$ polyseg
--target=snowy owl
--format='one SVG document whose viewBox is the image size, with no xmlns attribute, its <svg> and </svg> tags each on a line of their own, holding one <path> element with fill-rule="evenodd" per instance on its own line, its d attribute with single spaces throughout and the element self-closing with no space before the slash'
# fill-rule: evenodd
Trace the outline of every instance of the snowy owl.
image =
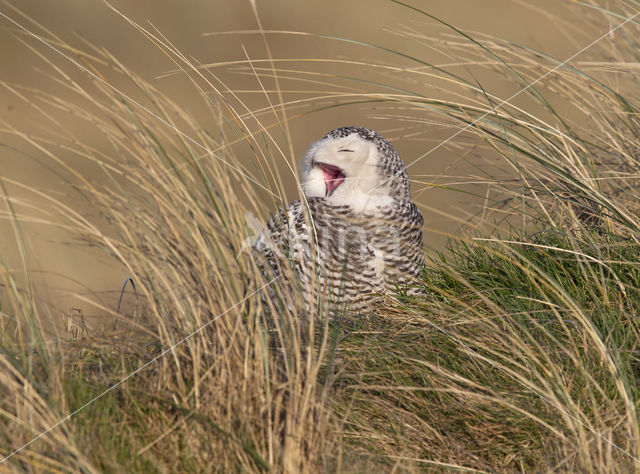
<svg viewBox="0 0 640 474">
<path fill-rule="evenodd" d="M 410 196 L 409 181 L 404 164 L 390 143 L 376 132 L 362 127 L 343 127 L 330 132 L 312 146 L 304 157 L 301 183 L 304 196 L 274 214 L 253 246 L 259 255 L 266 259 L 272 271 L 303 292 L 308 309 L 319 304 L 333 312 L 337 311 L 360 312 L 380 294 L 415 282 L 424 264 L 422 241 L 423 218 Z"/>
</svg>

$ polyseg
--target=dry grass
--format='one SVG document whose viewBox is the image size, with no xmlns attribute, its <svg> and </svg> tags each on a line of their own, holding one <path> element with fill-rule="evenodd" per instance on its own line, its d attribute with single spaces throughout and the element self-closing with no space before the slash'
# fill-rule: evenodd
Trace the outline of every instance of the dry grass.
<svg viewBox="0 0 640 474">
<path fill-rule="evenodd" d="M 38 108 L 58 134 L 56 141 L 3 124 L 3 133 L 23 138 L 25 148 L 38 151 L 62 169 L 107 222 L 101 226 L 36 187 L 24 190 L 49 200 L 51 211 L 20 214 L 5 187 L 6 214 L 22 242 L 20 222 L 38 219 L 69 230 L 89 244 L 101 247 L 125 267 L 136 287 L 136 310 L 119 315 L 114 328 L 87 333 L 80 313 L 68 315 L 68 334 L 52 336 L 33 289 L 5 267 L 1 268 L 0 453 L 11 456 L 0 467 L 16 471 L 282 471 L 289 472 L 390 470 L 581 471 L 615 472 L 639 470 L 640 437 L 637 413 L 639 275 L 637 268 L 639 122 L 633 90 L 607 87 L 607 70 L 581 71 L 566 65 L 528 89 L 525 103 L 518 108 L 449 69 L 423 64 L 392 71 L 387 64 L 347 65 L 380 72 L 377 76 L 330 76 L 297 67 L 289 70 L 266 58 L 264 69 L 247 60 L 246 66 L 256 78 L 321 81 L 332 92 L 256 111 L 244 106 L 240 96 L 218 81 L 211 68 L 193 64 L 162 37 L 133 24 L 165 51 L 201 93 L 216 129 L 202 127 L 187 112 L 104 51 L 78 52 L 46 32 L 47 41 L 74 60 L 67 67 L 83 78 L 68 82 L 54 52 L 35 38 L 25 38 L 50 67 L 52 81 L 59 81 L 72 97 L 59 98 L 3 83 Z M 482 170 L 467 179 L 487 184 L 485 205 L 467 216 L 470 231 L 425 269 L 425 298 L 391 297 L 379 313 L 356 321 L 335 320 L 323 327 L 307 316 L 294 295 L 260 291 L 266 282 L 242 244 L 253 232 L 245 218 L 247 209 L 263 217 L 283 202 L 278 162 L 288 159 L 287 117 L 279 108 L 308 112 L 334 106 L 335 101 L 394 104 L 398 114 L 418 125 L 434 124 L 482 139 L 507 168 L 501 177 Z M 520 89 L 558 65 L 553 59 L 498 39 L 460 34 L 431 39 L 409 30 L 399 33 L 428 44 L 443 43 L 467 68 L 507 73 Z M 100 133 L 108 147 L 94 148 L 76 137 L 51 111 L 72 115 Z M 64 160 L 69 153 L 102 170 L 109 185 L 97 186 Z M 555 103 L 569 103 L 580 118 L 576 123 L 556 111 Z M 113 88 L 106 76 L 129 81 L 128 96 Z M 403 74 L 407 89 L 385 82 L 388 72 Z M 631 43 L 617 42 L 618 55 L 630 62 Z M 251 157 L 252 169 L 239 164 L 238 154 Z M 416 90 L 406 85 L 427 83 Z"/>
</svg>

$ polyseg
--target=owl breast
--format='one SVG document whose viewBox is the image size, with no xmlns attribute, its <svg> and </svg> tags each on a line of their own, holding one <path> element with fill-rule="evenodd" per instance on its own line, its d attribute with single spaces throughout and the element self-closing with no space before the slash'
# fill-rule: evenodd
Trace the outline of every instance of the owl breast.
<svg viewBox="0 0 640 474">
<path fill-rule="evenodd" d="M 321 300 L 330 311 L 360 311 L 378 298 L 385 291 L 393 291 L 396 287 L 414 282 L 423 264 L 422 247 L 422 216 L 411 202 L 397 201 L 391 206 L 381 206 L 369 212 L 357 213 L 349 206 L 332 205 L 322 198 L 310 198 L 308 202 L 308 213 L 301 201 L 295 201 L 284 210 L 273 216 L 256 246 L 268 256 L 269 264 L 277 274 L 288 274 L 282 265 L 288 265 L 293 269 L 298 289 L 304 293 L 304 299 L 310 302 Z"/>
</svg>

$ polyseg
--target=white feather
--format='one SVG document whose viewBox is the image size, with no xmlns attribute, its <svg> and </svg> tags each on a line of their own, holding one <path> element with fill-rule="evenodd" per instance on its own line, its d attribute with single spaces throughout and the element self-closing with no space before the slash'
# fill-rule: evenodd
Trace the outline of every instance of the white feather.
<svg viewBox="0 0 640 474">
<path fill-rule="evenodd" d="M 336 205 L 348 205 L 357 213 L 372 211 L 378 207 L 392 204 L 393 200 L 390 195 L 388 185 L 383 183 L 386 178 L 380 175 L 379 168 L 380 160 L 376 146 L 372 142 L 365 140 L 356 133 L 339 139 L 331 138 L 326 138 L 313 145 L 305 157 L 304 164 L 302 188 L 307 197 L 326 197 L 328 203 Z M 324 174 L 317 163 L 322 163 L 338 167 L 344 172 L 345 179 L 328 197 Z"/>
</svg>

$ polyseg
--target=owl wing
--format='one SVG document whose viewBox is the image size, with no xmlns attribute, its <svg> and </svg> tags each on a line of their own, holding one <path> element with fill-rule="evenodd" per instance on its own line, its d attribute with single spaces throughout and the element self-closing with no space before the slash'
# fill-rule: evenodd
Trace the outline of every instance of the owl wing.
<svg viewBox="0 0 640 474">
<path fill-rule="evenodd" d="M 300 227 L 300 223 L 304 223 L 303 209 L 300 201 L 296 200 L 284 208 L 280 208 L 268 221 L 266 227 L 259 235 L 254 244 L 254 251 L 259 259 L 265 260 L 274 272 L 279 276 L 282 272 L 282 266 L 285 261 L 291 262 L 298 261 L 301 257 L 297 251 L 294 237 L 305 230 Z"/>
<path fill-rule="evenodd" d="M 424 220 L 416 205 L 410 201 L 396 201 L 393 206 L 380 208 L 377 217 L 379 224 L 376 229 L 372 244 L 376 251 L 383 256 L 385 288 L 389 291 L 394 290 L 396 286 L 402 286 L 413 283 L 417 280 L 425 264 L 424 258 L 422 229 Z"/>
</svg>

